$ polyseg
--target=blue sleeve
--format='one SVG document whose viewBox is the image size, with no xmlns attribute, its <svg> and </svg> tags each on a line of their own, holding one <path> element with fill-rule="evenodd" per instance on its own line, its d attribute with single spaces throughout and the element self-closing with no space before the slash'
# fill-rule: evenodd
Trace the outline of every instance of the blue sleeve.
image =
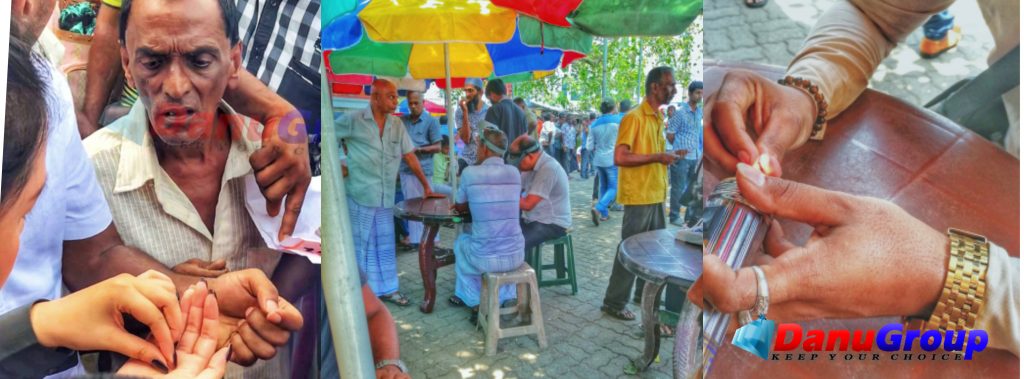
<svg viewBox="0 0 1024 379">
<path fill-rule="evenodd" d="M 428 136 L 429 144 L 433 144 L 440 143 L 442 139 L 442 136 L 439 121 L 435 118 L 431 118 L 431 122 L 429 126 L 428 132 Z"/>
</svg>

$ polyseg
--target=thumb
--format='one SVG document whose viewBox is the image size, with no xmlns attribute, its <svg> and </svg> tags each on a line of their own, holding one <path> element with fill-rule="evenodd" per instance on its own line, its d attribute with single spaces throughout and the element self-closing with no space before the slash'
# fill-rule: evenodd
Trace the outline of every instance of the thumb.
<svg viewBox="0 0 1024 379">
<path fill-rule="evenodd" d="M 257 300 L 260 309 L 266 313 L 269 319 L 277 314 L 279 294 L 275 286 L 266 276 L 263 272 L 257 269 L 246 270 L 250 274 L 245 275 L 246 281 L 246 286 L 250 292 Z"/>
<path fill-rule="evenodd" d="M 750 165 L 739 163 L 737 167 L 737 179 L 740 192 L 747 201 L 762 213 L 769 215 L 801 222 L 816 226 L 839 226 L 854 209 L 852 196 L 807 185 L 776 177 L 767 176 Z"/>
</svg>

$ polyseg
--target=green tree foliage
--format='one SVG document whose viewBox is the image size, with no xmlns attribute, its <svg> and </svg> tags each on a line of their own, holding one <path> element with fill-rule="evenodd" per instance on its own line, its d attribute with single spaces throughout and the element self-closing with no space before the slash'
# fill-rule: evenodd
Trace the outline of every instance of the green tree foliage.
<svg viewBox="0 0 1024 379">
<path fill-rule="evenodd" d="M 702 16 L 698 17 L 684 34 L 672 37 L 649 37 L 595 38 L 593 49 L 590 55 L 543 79 L 515 84 L 514 95 L 575 111 L 593 111 L 597 109 L 602 98 L 602 64 L 604 52 L 604 43 L 608 43 L 607 80 L 608 97 L 617 101 L 629 98 L 635 105 L 643 95 L 643 83 L 647 71 L 655 66 L 665 65 L 674 68 L 679 90 L 683 91 L 694 69 L 701 65 L 700 54 L 693 54 L 693 48 L 699 48 L 702 35 Z"/>
</svg>

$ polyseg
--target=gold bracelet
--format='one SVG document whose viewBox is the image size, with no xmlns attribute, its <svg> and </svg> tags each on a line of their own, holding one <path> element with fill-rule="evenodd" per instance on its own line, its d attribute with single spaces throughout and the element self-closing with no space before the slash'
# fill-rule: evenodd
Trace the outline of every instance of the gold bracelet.
<svg viewBox="0 0 1024 379">
<path fill-rule="evenodd" d="M 948 269 L 941 295 L 930 317 L 926 320 L 919 319 L 907 321 L 906 326 L 911 329 L 956 330 L 973 329 L 976 321 L 985 301 L 986 276 L 989 257 L 989 243 L 985 237 L 961 230 L 950 228 L 947 233 L 950 240 L 950 255 Z"/>
<path fill-rule="evenodd" d="M 803 78 L 788 75 L 783 78 L 778 80 L 779 84 L 797 88 L 807 93 L 811 96 L 815 103 L 817 111 L 811 133 L 809 138 L 815 140 L 821 140 L 824 138 L 825 130 L 827 126 L 826 119 L 828 108 L 828 103 L 818 86 Z"/>
</svg>

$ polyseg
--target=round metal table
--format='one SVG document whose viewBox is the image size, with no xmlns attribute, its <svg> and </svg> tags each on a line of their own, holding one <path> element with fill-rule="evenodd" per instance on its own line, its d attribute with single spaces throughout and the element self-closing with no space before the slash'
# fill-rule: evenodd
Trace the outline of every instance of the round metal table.
<svg viewBox="0 0 1024 379">
<path fill-rule="evenodd" d="M 394 209 L 395 216 L 402 219 L 422 222 L 424 226 L 418 253 L 420 269 L 424 288 L 424 298 L 419 309 L 424 313 L 431 313 L 436 300 L 436 273 L 438 268 L 453 264 L 456 258 L 450 249 L 435 248 L 434 241 L 441 226 L 469 221 L 469 215 L 454 214 L 450 209 L 451 204 L 448 198 L 411 198 L 398 203 Z"/>
<path fill-rule="evenodd" d="M 646 370 L 655 359 L 660 348 L 661 331 L 659 325 L 657 308 L 660 302 L 660 296 L 666 284 L 670 282 L 686 291 L 702 272 L 702 247 L 687 244 L 674 238 L 676 231 L 662 229 L 638 234 L 623 240 L 619 247 L 620 251 L 619 258 L 625 268 L 645 281 L 641 302 L 642 314 L 642 325 L 645 337 L 645 343 L 643 355 L 632 362 L 638 371 Z M 694 306 L 688 301 L 684 301 L 684 307 Z"/>
</svg>

